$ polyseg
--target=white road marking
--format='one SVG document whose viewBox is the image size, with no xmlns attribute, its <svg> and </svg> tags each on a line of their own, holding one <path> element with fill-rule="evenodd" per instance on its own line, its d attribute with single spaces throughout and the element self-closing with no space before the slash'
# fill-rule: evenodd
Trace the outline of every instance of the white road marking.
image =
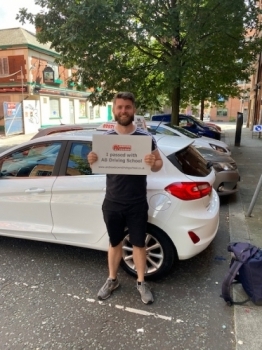
<svg viewBox="0 0 262 350">
<path fill-rule="evenodd" d="M 120 310 L 136 314 L 144 316 L 151 316 L 155 318 L 159 318 L 168 321 L 172 321 L 173 318 L 170 316 L 161 315 L 156 313 L 149 312 L 144 310 L 137 309 L 123 306 L 124 305 L 112 305 L 111 303 L 107 304 L 105 302 L 101 301 L 97 301 L 96 299 L 90 298 L 86 298 L 85 300 L 90 303 L 97 303 L 100 305 L 106 305 L 110 307 L 112 307 L 112 306 Z M 75 299 L 85 299 L 83 298 L 78 297 L 80 296 L 69 294 L 71 293 L 67 293 L 67 296 L 72 297 Z M 183 322 L 182 320 L 178 319 L 175 321 L 178 323 Z M 26 283 L 22 283 L 22 285 L 27 287 L 29 285 Z M 18 282 L 13 283 L 16 285 L 20 285 L 20 283 Z M 31 286 L 31 288 L 38 288 L 38 286 Z"/>
<path fill-rule="evenodd" d="M 161 315 L 156 313 L 149 312 L 144 310 L 137 309 L 123 306 L 124 305 L 115 305 L 114 307 L 120 310 L 136 314 L 144 316 L 153 316 L 154 318 L 158 318 L 169 321 L 172 321 L 172 317 L 170 316 Z M 111 307 L 112 306 L 111 304 L 107 304 L 102 301 L 98 301 L 98 304 L 101 305 L 107 305 Z M 87 302 L 91 302 L 93 303 L 97 300 L 93 299 L 86 299 Z M 182 322 L 184 321 L 179 321 Z"/>
</svg>

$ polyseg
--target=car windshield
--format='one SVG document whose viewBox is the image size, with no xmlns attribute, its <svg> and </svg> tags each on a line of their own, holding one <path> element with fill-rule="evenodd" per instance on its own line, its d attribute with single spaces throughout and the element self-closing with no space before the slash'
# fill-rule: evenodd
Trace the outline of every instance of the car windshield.
<svg viewBox="0 0 262 350">
<path fill-rule="evenodd" d="M 211 168 L 207 166 L 207 162 L 195 148 L 190 145 L 190 146 L 187 147 L 177 152 L 171 154 L 167 156 L 167 157 L 171 163 L 175 166 L 182 172 L 187 175 L 203 177 L 207 176 L 211 171 Z"/>
<path fill-rule="evenodd" d="M 193 139 L 197 138 L 201 137 L 189 131 L 188 130 L 181 127 L 180 127 L 173 125 L 169 124 L 171 123 L 166 123 L 168 124 L 164 124 L 166 125 L 174 130 L 178 131 L 188 137 Z"/>
<path fill-rule="evenodd" d="M 195 117 L 191 116 L 189 117 L 191 118 L 197 123 L 204 127 L 206 127 L 206 124 L 201 120 Z"/>
</svg>

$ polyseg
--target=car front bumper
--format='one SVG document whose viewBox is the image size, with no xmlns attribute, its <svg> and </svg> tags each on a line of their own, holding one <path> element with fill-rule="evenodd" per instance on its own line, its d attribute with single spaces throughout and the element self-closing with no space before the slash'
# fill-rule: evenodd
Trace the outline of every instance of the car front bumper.
<svg viewBox="0 0 262 350">
<path fill-rule="evenodd" d="M 229 195 L 234 193 L 238 191 L 238 187 L 237 184 L 240 180 L 240 176 L 238 170 L 226 171 L 227 170 L 224 171 L 216 172 L 216 179 L 213 185 L 214 189 L 216 190 L 219 196 Z"/>
</svg>

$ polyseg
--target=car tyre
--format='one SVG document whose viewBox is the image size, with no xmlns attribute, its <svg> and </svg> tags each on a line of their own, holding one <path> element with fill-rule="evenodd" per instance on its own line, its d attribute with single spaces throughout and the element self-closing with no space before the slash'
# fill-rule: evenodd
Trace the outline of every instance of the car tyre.
<svg viewBox="0 0 262 350">
<path fill-rule="evenodd" d="M 156 279 L 164 277 L 170 270 L 174 264 L 174 262 L 178 259 L 176 250 L 173 243 L 169 237 L 167 236 L 165 232 L 153 225 L 148 223 L 147 228 L 146 243 L 147 263 L 146 267 L 145 278 L 149 279 Z M 128 273 L 133 276 L 137 277 L 137 274 L 133 259 L 133 248 L 129 240 L 128 229 L 123 241 L 123 250 L 121 264 L 122 268 Z"/>
</svg>

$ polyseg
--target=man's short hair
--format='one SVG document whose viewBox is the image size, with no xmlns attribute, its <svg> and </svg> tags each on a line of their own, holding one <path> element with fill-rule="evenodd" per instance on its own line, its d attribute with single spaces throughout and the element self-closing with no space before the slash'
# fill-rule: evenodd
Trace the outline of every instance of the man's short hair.
<svg viewBox="0 0 262 350">
<path fill-rule="evenodd" d="M 120 92 L 116 93 L 113 99 L 113 103 L 115 103 L 116 99 L 121 99 L 128 100 L 132 101 L 133 105 L 135 105 L 135 97 L 133 93 L 129 92 Z"/>
</svg>

